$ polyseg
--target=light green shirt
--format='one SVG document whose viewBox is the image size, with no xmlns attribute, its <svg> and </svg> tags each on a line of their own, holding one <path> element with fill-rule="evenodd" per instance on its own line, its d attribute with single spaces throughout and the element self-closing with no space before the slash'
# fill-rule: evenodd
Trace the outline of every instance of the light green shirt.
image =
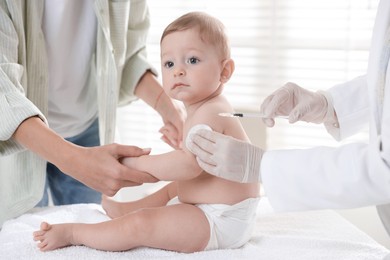
<svg viewBox="0 0 390 260">
<path fill-rule="evenodd" d="M 31 152 L 24 149 L 12 139 L 12 135 L 23 120 L 38 114 L 45 122 L 48 109 L 48 85 L 47 54 L 45 48 L 45 40 L 42 31 L 42 20 L 44 0 L 0 0 L 0 75 L 0 226 L 6 220 L 22 214 L 36 205 L 41 198 L 45 180 L 46 162 Z M 116 111 L 117 106 L 127 104 L 136 98 L 134 94 L 134 88 L 145 71 L 153 69 L 147 61 L 145 49 L 147 33 L 150 25 L 148 8 L 145 0 L 95 0 L 94 7 L 98 23 L 96 53 L 95 60 L 92 64 L 95 68 L 97 80 L 97 100 L 99 112 L 100 139 L 102 144 L 110 143 L 114 140 Z"/>
</svg>

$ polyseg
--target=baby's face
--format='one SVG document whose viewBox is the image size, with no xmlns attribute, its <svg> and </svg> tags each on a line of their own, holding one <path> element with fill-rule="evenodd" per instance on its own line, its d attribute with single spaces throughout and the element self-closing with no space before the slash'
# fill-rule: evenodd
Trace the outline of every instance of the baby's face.
<svg viewBox="0 0 390 260">
<path fill-rule="evenodd" d="M 163 40 L 161 44 L 161 61 L 163 85 L 165 92 L 171 97 L 184 102 L 184 104 L 189 105 L 199 102 L 215 94 L 220 91 L 221 82 L 222 62 L 215 47 L 202 41 L 200 37 L 197 29 L 187 29 L 189 30 L 175 32 L 167 35 Z"/>
</svg>

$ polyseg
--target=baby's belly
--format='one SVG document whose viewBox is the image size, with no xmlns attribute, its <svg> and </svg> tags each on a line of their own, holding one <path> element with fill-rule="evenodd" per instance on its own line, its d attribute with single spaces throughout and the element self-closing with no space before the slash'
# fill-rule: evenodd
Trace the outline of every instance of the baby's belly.
<svg viewBox="0 0 390 260">
<path fill-rule="evenodd" d="M 232 205 L 249 198 L 259 197 L 259 184 L 244 184 L 228 181 L 205 173 L 196 178 L 188 181 L 182 181 L 178 182 L 178 197 L 181 202 L 193 204 L 201 204 L 205 203 L 210 204 L 227 204 Z"/>
</svg>

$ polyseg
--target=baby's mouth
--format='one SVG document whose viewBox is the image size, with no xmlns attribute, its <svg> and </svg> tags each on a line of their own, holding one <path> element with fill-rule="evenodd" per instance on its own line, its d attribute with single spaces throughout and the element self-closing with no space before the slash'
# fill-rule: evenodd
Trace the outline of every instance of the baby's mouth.
<svg viewBox="0 0 390 260">
<path fill-rule="evenodd" d="M 184 87 L 189 86 L 183 83 L 177 83 L 173 85 L 172 89 L 175 89 L 179 87 Z"/>
</svg>

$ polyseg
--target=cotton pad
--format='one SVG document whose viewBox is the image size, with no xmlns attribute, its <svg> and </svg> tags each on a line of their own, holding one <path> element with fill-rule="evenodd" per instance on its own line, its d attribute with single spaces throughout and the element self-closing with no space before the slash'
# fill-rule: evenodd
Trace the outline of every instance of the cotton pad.
<svg viewBox="0 0 390 260">
<path fill-rule="evenodd" d="M 203 129 L 204 129 L 212 131 L 211 127 L 205 124 L 198 124 L 194 126 L 189 130 L 189 131 L 187 135 L 185 143 L 187 148 L 187 149 L 192 150 L 189 147 L 192 142 L 190 136 L 196 133 L 198 130 Z"/>
</svg>

